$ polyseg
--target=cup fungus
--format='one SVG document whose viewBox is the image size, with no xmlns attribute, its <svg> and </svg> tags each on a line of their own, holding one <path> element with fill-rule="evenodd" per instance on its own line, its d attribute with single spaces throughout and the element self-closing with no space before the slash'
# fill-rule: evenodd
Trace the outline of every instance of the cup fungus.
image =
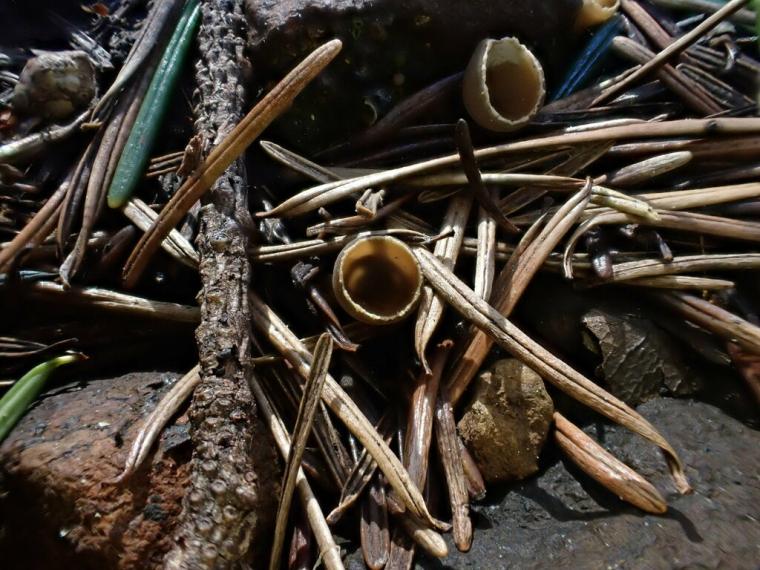
<svg viewBox="0 0 760 570">
<path fill-rule="evenodd" d="M 407 245 L 395 238 L 387 236 L 373 236 L 357 239 L 345 246 L 336 259 L 332 280 L 334 293 L 341 306 L 353 317 L 368 324 L 383 325 L 398 322 L 410 314 L 419 300 L 422 281 L 421 271 L 415 257 Z"/>
<path fill-rule="evenodd" d="M 605 22 L 617 13 L 619 8 L 620 0 L 584 0 L 576 18 L 575 25 L 576 30 L 581 31 Z"/>
<path fill-rule="evenodd" d="M 463 95 L 465 107 L 473 119 L 482 127 L 493 131 L 504 132 L 515 130 L 526 124 L 537 112 L 543 102 L 545 94 L 545 82 L 543 70 L 538 60 L 529 49 L 512 36 L 500 40 L 486 39 L 479 43 L 466 69 L 463 81 Z"/>
</svg>

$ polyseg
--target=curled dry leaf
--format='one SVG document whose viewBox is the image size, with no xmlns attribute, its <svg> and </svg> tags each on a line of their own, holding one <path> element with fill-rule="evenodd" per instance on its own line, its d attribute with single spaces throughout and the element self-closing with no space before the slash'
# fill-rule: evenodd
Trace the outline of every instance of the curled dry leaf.
<svg viewBox="0 0 760 570">
<path fill-rule="evenodd" d="M 663 515 L 667 510 L 667 504 L 655 487 L 639 474 L 616 458 L 571 422 L 556 411 L 554 415 L 555 427 L 555 440 L 562 451 L 587 474 L 622 499 L 646 512 Z"/>
<path fill-rule="evenodd" d="M 350 397 L 328 373 L 322 395 L 324 402 L 343 422 L 351 433 L 361 442 L 376 462 L 400 500 L 411 514 L 435 528 L 447 529 L 446 524 L 433 518 L 427 508 L 420 492 L 411 481 L 407 472 L 380 435 Z M 303 378 L 308 378 L 312 357 L 303 345 L 271 308 L 266 305 L 254 292 L 248 292 L 253 326 L 261 332 L 286 359 Z"/>
<path fill-rule="evenodd" d="M 414 250 L 426 279 L 459 313 L 485 332 L 500 346 L 522 361 L 559 389 L 603 415 L 637 433 L 662 449 L 679 493 L 687 493 L 691 490 L 683 470 L 683 465 L 674 449 L 652 425 L 635 411 L 556 357 L 527 336 L 494 308 L 477 297 L 473 291 L 425 249 L 417 246 Z"/>
<path fill-rule="evenodd" d="M 327 374 L 333 349 L 333 341 L 331 336 L 326 333 L 321 335 L 314 350 L 313 361 L 304 389 L 295 424 L 283 480 L 282 491 L 276 517 L 274 540 L 271 549 L 269 569 L 276 570 L 280 565 L 280 559 L 285 538 L 292 499 L 303 454 L 308 439 L 321 397 L 321 393 Z"/>
</svg>

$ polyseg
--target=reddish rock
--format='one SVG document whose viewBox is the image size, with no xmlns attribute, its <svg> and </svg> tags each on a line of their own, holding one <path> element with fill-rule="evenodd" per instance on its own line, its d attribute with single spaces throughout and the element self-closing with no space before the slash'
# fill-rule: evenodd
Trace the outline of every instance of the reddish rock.
<svg viewBox="0 0 760 570">
<path fill-rule="evenodd" d="M 169 546 L 176 519 L 179 513 L 189 470 L 190 448 L 186 418 L 182 415 L 164 431 L 147 464 L 126 483 L 116 486 L 109 482 L 121 472 L 127 453 L 144 417 L 148 414 L 177 378 L 174 373 L 132 373 L 121 377 L 59 388 L 47 393 L 23 419 L 0 448 L 0 512 L 4 513 L 0 532 L 0 557 L 4 568 L 108 568 L 131 569 L 159 568 Z M 260 474 L 262 489 L 262 520 L 268 520 L 276 507 L 277 464 L 268 436 L 260 425 L 257 451 L 263 455 L 256 464 L 271 466 L 271 472 Z"/>
</svg>

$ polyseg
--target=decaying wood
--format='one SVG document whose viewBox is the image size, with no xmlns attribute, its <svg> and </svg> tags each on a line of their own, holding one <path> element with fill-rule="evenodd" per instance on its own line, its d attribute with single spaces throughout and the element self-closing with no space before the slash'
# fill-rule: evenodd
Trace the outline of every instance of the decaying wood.
<svg viewBox="0 0 760 570">
<path fill-rule="evenodd" d="M 212 186 L 211 201 L 202 208 L 198 246 L 203 287 L 200 296 L 202 321 L 196 333 L 202 381 L 195 391 L 189 414 L 193 447 L 190 484 L 186 492 L 173 547 L 165 558 L 166 568 L 177 569 L 230 568 L 247 553 L 256 522 L 257 480 L 251 452 L 256 407 L 248 384 L 250 349 L 250 316 L 247 299 L 251 268 L 246 255 L 248 241 L 239 221 L 247 210 L 247 192 L 246 175 L 242 161 L 237 161 Z M 240 0 L 209 0 L 202 5 L 202 23 L 198 38 L 200 55 L 196 68 L 199 101 L 196 110 L 196 131 L 206 140 L 216 143 L 229 134 L 241 118 L 245 93 L 240 75 L 245 67 L 245 21 Z"/>
</svg>

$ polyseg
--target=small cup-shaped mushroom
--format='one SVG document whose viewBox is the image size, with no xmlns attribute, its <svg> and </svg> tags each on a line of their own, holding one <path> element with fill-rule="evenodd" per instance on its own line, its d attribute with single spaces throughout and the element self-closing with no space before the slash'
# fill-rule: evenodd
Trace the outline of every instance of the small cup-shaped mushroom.
<svg viewBox="0 0 760 570">
<path fill-rule="evenodd" d="M 408 246 L 398 239 L 388 236 L 371 236 L 356 239 L 345 246 L 336 259 L 332 279 L 334 293 L 341 306 L 355 319 L 369 324 L 384 325 L 397 322 L 408 316 L 418 303 L 422 284 L 422 275 L 418 262 Z"/>
<path fill-rule="evenodd" d="M 577 14 L 575 24 L 575 29 L 581 31 L 605 22 L 614 16 L 618 11 L 620 0 L 583 0 L 582 5 Z"/>
<path fill-rule="evenodd" d="M 529 49 L 512 36 L 500 40 L 488 39 L 482 41 L 477 47 L 466 69 L 463 80 L 463 98 L 466 109 L 475 122 L 482 127 L 493 131 L 506 132 L 517 129 L 529 122 L 538 111 L 544 101 L 545 91 L 545 80 L 543 70 L 538 60 Z"/>
</svg>

